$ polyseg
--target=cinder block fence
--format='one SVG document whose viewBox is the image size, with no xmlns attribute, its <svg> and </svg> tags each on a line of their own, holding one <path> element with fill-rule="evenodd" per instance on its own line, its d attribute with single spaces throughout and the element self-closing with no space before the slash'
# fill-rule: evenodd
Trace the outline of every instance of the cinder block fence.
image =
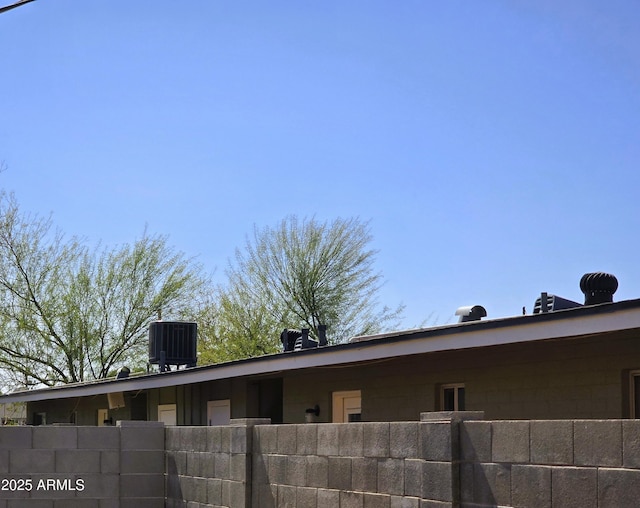
<svg viewBox="0 0 640 508">
<path fill-rule="evenodd" d="M 261 419 L 233 420 L 229 427 L 165 427 L 155 422 L 122 422 L 111 428 L 54 426 L 0 428 L 0 508 L 175 508 L 283 508 L 442 508 L 525 507 L 538 508 L 575 507 L 620 508 L 640 506 L 640 420 L 482 421 L 482 413 L 423 413 L 419 422 L 275 425 Z"/>
</svg>

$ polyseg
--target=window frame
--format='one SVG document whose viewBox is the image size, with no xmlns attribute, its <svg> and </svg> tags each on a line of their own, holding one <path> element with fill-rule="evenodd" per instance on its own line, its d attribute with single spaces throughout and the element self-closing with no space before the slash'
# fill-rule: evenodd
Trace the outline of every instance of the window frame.
<svg viewBox="0 0 640 508">
<path fill-rule="evenodd" d="M 460 408 L 459 398 L 460 394 L 460 389 L 465 390 L 465 383 L 448 383 L 444 384 L 441 384 L 439 390 L 439 411 L 464 411 L 466 404 L 466 390 L 465 393 L 465 397 L 463 401 L 463 406 L 464 407 Z M 453 389 L 453 393 L 454 397 L 453 404 L 454 405 L 453 409 L 449 409 L 445 408 L 445 390 L 449 389 Z"/>
</svg>

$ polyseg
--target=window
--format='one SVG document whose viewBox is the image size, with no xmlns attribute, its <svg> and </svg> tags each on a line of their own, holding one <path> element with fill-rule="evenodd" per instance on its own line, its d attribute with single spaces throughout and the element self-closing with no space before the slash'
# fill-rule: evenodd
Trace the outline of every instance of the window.
<svg viewBox="0 0 640 508">
<path fill-rule="evenodd" d="M 630 417 L 634 419 L 640 418 L 640 370 L 634 370 L 630 372 Z"/>
<path fill-rule="evenodd" d="M 340 423 L 357 422 L 361 421 L 361 390 L 352 390 L 350 391 L 337 391 L 332 394 L 333 423 Z"/>
<path fill-rule="evenodd" d="M 225 399 L 223 400 L 215 400 L 207 402 L 207 425 L 211 426 L 218 425 L 228 425 L 230 422 L 230 399 Z"/>
<path fill-rule="evenodd" d="M 447 384 L 441 385 L 440 392 L 440 410 L 445 411 L 465 411 L 465 384 L 457 383 L 455 384 Z"/>
</svg>

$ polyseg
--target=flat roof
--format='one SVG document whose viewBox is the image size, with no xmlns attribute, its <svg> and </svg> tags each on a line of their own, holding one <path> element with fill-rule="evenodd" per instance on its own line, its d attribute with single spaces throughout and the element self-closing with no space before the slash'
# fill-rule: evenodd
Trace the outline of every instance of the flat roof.
<svg viewBox="0 0 640 508">
<path fill-rule="evenodd" d="M 293 352 L 280 353 L 223 363 L 161 373 L 144 374 L 122 379 L 106 379 L 31 390 L 19 391 L 0 396 L 0 403 L 25 402 L 90 396 L 117 392 L 134 391 L 250 376 L 272 374 L 310 368 L 351 364 L 429 353 L 584 336 L 640 328 L 640 299 L 580 307 L 545 313 L 469 322 L 426 328 L 407 330 L 354 338 L 351 342 Z"/>
</svg>

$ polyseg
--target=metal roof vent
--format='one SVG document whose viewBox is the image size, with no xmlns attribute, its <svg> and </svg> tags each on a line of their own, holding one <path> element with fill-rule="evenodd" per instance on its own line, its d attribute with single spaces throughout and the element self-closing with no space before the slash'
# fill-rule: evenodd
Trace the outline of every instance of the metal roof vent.
<svg viewBox="0 0 640 508">
<path fill-rule="evenodd" d="M 319 325 L 318 327 L 319 341 L 309 337 L 309 329 L 305 328 L 301 330 L 293 329 L 284 329 L 280 336 L 280 339 L 283 345 L 283 352 L 294 351 L 300 351 L 305 349 L 314 348 L 327 345 L 326 330 L 326 325 Z"/>
<path fill-rule="evenodd" d="M 485 308 L 479 305 L 475 305 L 473 306 L 466 306 L 460 307 L 456 310 L 455 315 L 460 316 L 459 323 L 473 321 L 478 321 L 482 318 L 488 316 Z"/>
<path fill-rule="evenodd" d="M 121 379 L 128 378 L 130 374 L 130 370 L 128 367 L 124 366 L 117 371 L 116 379 Z"/>
<path fill-rule="evenodd" d="M 580 281 L 580 288 L 585 296 L 585 305 L 591 305 L 603 303 L 609 303 L 613 302 L 613 295 L 616 291 L 618 287 L 618 280 L 614 275 L 601 272 L 589 273 L 583 275 Z"/>
<path fill-rule="evenodd" d="M 576 302 L 543 292 L 540 297 L 536 300 L 534 305 L 533 314 L 537 314 L 572 308 L 581 306 L 581 303 Z"/>
</svg>

